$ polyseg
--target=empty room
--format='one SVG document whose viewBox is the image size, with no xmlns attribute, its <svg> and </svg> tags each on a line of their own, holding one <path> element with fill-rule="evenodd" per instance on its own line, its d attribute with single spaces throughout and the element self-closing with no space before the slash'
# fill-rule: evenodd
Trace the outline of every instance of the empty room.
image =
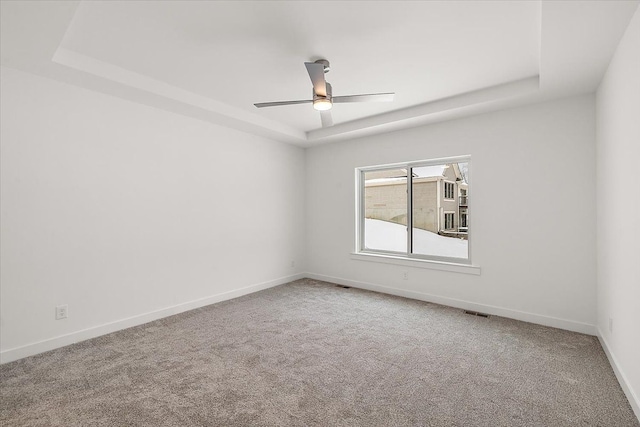
<svg viewBox="0 0 640 427">
<path fill-rule="evenodd" d="M 0 426 L 559 426 L 640 427 L 640 194 L 634 180 L 640 155 L 640 1 L 60 1 L 0 0 L 0 227 Z"/>
</svg>

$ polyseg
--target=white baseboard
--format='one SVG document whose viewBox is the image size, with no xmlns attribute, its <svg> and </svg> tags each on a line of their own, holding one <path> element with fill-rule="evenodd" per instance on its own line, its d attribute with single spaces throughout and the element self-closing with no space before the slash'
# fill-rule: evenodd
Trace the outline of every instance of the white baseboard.
<svg viewBox="0 0 640 427">
<path fill-rule="evenodd" d="M 597 330 L 597 336 L 615 374 L 617 379 L 631 406 L 638 420 L 640 421 L 640 400 L 630 384 L 626 376 L 619 365 L 617 360 L 600 329 L 599 327 Z"/>
<path fill-rule="evenodd" d="M 242 296 L 306 277 L 303 273 L 280 278 L 221 293 L 168 307 L 158 310 L 96 326 L 49 339 L 10 349 L 0 352 L 0 364 L 6 363 L 89 339 L 170 316 L 208 305 Z"/>
<path fill-rule="evenodd" d="M 483 312 L 490 314 L 592 335 L 596 335 L 596 326 L 588 324 L 509 309 L 413 291 L 394 288 L 379 285 L 312 273 L 301 273 L 285 277 L 218 294 L 151 312 L 93 327 L 19 347 L 0 352 L 0 363 L 6 363 L 85 340 L 135 326 L 204 306 L 235 298 L 306 277 L 338 284 L 435 303 L 458 308 Z"/>
<path fill-rule="evenodd" d="M 471 310 L 541 325 L 592 335 L 596 335 L 596 326 L 585 323 L 531 313 L 500 307 L 435 295 L 402 289 L 387 287 L 386 286 L 312 273 L 307 273 L 306 277 L 348 286 L 419 300 L 462 309 Z"/>
</svg>

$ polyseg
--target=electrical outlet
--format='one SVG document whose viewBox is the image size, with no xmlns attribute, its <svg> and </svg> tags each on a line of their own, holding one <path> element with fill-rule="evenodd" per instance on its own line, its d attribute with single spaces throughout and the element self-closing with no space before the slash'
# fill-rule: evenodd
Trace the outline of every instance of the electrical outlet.
<svg viewBox="0 0 640 427">
<path fill-rule="evenodd" d="M 613 320 L 610 316 L 609 321 L 609 329 L 610 333 L 612 333 L 613 327 Z"/>
<path fill-rule="evenodd" d="M 61 306 L 56 306 L 56 312 L 55 310 L 56 316 L 56 320 L 59 320 L 64 319 L 68 317 L 68 305 L 59 305 Z"/>
<path fill-rule="evenodd" d="M 408 272 L 403 272 L 402 275 L 402 279 L 404 280 L 408 280 Z"/>
<path fill-rule="evenodd" d="M 291 266 L 291 268 L 295 268 L 295 260 L 292 260 L 290 264 Z"/>
</svg>

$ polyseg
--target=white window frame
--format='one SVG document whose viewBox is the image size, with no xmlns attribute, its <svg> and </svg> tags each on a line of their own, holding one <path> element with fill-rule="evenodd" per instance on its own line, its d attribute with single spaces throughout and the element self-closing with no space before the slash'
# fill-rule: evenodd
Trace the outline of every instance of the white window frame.
<svg viewBox="0 0 640 427">
<path fill-rule="evenodd" d="M 352 255 L 352 259 L 407 265 L 407 261 L 411 266 L 480 275 L 480 267 L 472 265 L 472 240 L 471 231 L 467 232 L 468 246 L 467 258 L 460 258 L 425 255 L 412 253 L 412 202 L 412 181 L 409 177 L 413 168 L 417 167 L 438 165 L 452 163 L 468 163 L 467 189 L 471 189 L 471 155 L 460 156 L 390 164 L 360 167 L 355 169 L 356 195 L 356 224 L 355 249 Z M 364 230 L 365 226 L 365 183 L 364 174 L 368 172 L 398 168 L 407 168 L 407 189 L 408 193 L 407 200 L 407 252 L 397 252 L 372 249 L 366 249 L 364 244 L 365 236 Z"/>
</svg>

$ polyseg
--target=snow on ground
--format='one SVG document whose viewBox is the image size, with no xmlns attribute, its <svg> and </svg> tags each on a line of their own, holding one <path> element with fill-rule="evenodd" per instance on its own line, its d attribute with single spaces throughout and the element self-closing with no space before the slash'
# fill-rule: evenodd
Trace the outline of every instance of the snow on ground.
<svg viewBox="0 0 640 427">
<path fill-rule="evenodd" d="M 400 252 L 406 252 L 407 244 L 407 237 L 406 226 L 385 221 L 370 219 L 365 219 L 365 248 L 372 249 Z M 418 254 L 462 258 L 468 258 L 468 241 L 456 238 L 441 236 L 435 233 L 420 229 L 414 229 L 413 244 L 414 253 Z"/>
</svg>

